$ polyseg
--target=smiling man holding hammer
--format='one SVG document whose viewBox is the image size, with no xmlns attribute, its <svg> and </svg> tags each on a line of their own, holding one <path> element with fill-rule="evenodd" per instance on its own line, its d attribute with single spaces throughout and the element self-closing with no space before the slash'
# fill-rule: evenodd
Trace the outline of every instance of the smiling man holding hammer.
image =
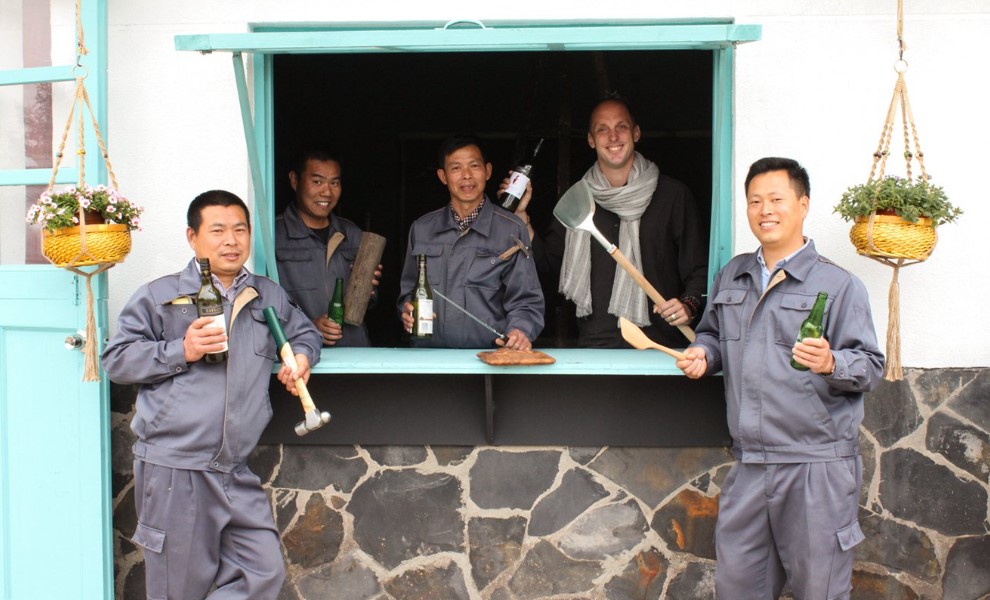
<svg viewBox="0 0 990 600">
<path fill-rule="evenodd" d="M 212 317 L 197 317 L 195 298 L 201 284 L 200 270 L 194 258 L 182 272 L 162 277 L 139 288 L 120 313 L 117 330 L 101 357 L 108 376 L 117 383 L 141 385 L 131 426 L 135 434 L 135 500 L 138 522 L 133 541 L 144 549 L 147 598 L 156 600 L 241 599 L 276 599 L 284 577 L 284 565 L 271 509 L 258 477 L 245 465 L 271 415 L 268 389 L 277 348 L 264 316 L 265 307 L 272 307 L 295 353 L 296 372 L 283 363 L 277 378 L 295 395 L 297 378 L 308 380 L 311 365 L 320 360 L 321 336 L 311 321 L 289 301 L 285 291 L 268 278 L 254 275 L 244 267 L 252 245 L 248 209 L 240 198 L 224 190 L 201 193 L 189 205 L 187 239 L 197 258 L 209 258 L 214 284 L 222 294 L 228 331 L 212 326 Z M 226 362 L 207 363 L 204 355 L 221 350 L 225 341 L 230 349 Z"/>
</svg>

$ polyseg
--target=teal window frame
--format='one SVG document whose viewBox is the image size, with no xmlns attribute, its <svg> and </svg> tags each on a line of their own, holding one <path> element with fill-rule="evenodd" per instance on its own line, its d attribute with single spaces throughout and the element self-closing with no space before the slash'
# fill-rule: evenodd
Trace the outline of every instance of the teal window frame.
<svg viewBox="0 0 990 600">
<path fill-rule="evenodd" d="M 720 268 L 731 258 L 733 242 L 732 221 L 733 107 L 734 59 L 737 44 L 760 40 L 763 27 L 753 24 L 734 24 L 730 18 L 700 21 L 560 22 L 501 22 L 453 21 L 441 26 L 412 23 L 367 23 L 287 25 L 254 24 L 250 33 L 178 35 L 174 38 L 177 51 L 231 52 L 251 172 L 258 234 L 255 243 L 255 270 L 277 280 L 273 241 L 274 179 L 273 114 L 273 54 L 437 52 L 668 50 L 709 50 L 713 52 L 712 135 L 712 208 L 710 230 L 709 285 Z M 253 54 L 253 113 L 242 54 Z"/>
</svg>

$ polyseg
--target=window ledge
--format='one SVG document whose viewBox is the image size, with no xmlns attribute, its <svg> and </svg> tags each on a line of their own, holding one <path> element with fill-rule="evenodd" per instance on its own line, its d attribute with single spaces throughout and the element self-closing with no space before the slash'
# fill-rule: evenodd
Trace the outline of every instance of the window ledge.
<svg viewBox="0 0 990 600">
<path fill-rule="evenodd" d="M 409 374 L 517 374 L 550 375 L 648 375 L 662 376 L 683 375 L 674 365 L 674 359 L 658 351 L 625 349 L 608 350 L 604 349 L 552 348 L 540 349 L 557 360 L 554 364 L 522 366 L 489 366 L 476 357 L 480 349 L 391 348 L 323 348 L 319 363 L 312 368 L 313 374 Z"/>
</svg>

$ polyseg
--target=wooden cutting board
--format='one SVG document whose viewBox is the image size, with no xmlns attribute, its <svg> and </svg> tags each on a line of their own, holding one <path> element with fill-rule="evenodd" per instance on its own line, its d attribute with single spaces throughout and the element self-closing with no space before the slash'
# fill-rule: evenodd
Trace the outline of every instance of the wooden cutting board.
<svg viewBox="0 0 990 600">
<path fill-rule="evenodd" d="M 553 357 L 539 350 L 518 350 L 503 348 L 491 351 L 484 351 L 477 354 L 478 358 L 487 364 L 495 366 L 511 366 L 552 364 L 556 361 Z"/>
</svg>

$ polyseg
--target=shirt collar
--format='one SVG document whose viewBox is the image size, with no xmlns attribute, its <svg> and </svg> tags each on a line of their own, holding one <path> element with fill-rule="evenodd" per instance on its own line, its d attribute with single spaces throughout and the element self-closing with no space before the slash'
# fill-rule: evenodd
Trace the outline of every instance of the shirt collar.
<svg viewBox="0 0 990 600">
<path fill-rule="evenodd" d="M 486 197 L 483 196 L 481 201 L 476 208 L 463 218 L 459 216 L 454 209 L 453 204 L 449 204 L 449 209 L 455 224 L 458 229 L 463 232 L 470 228 L 477 220 L 486 202 Z"/>
<path fill-rule="evenodd" d="M 313 229 L 306 225 L 298 211 L 295 200 L 284 209 L 283 218 L 285 222 L 287 232 L 290 238 L 305 238 L 317 235 Z M 329 218 L 329 225 L 328 236 L 339 230 L 338 222 L 334 213 L 330 213 Z"/>
<path fill-rule="evenodd" d="M 756 254 L 756 260 L 760 266 L 761 274 L 761 291 L 765 290 L 774 271 L 784 268 L 791 260 L 809 246 L 810 238 L 804 237 L 804 244 L 794 252 L 777 262 L 774 266 L 772 270 L 768 268 L 764 258 L 762 245 L 758 250 Z"/>
<path fill-rule="evenodd" d="M 225 288 L 219 279 L 216 274 L 211 273 L 211 277 L 214 284 L 220 292 L 228 301 L 233 302 L 238 292 L 245 286 L 247 279 L 250 275 L 246 268 L 242 266 L 240 272 L 236 275 L 230 288 Z"/>
</svg>

